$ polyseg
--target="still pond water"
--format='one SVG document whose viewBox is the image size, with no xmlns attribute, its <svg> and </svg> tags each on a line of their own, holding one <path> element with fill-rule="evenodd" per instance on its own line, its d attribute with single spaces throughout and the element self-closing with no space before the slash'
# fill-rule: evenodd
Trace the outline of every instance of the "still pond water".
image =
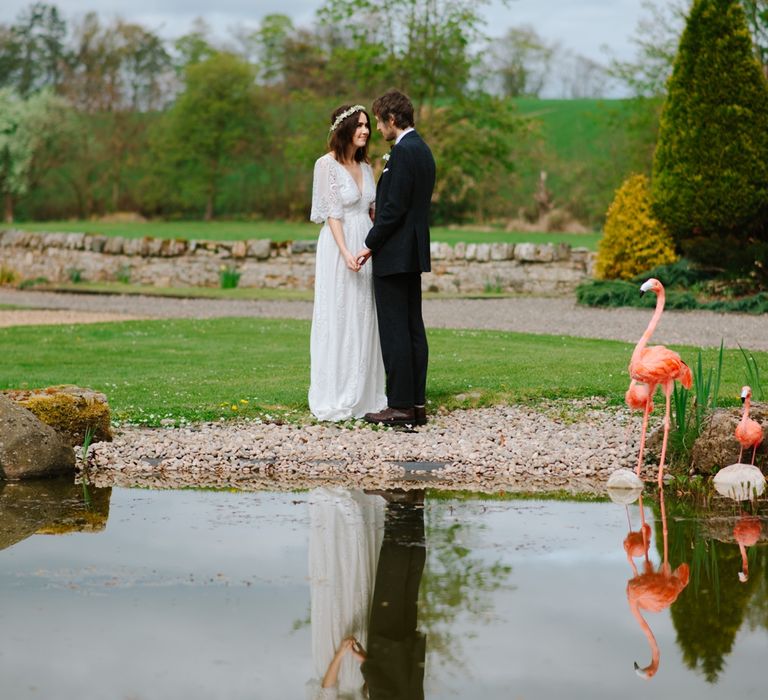
<svg viewBox="0 0 768 700">
<path fill-rule="evenodd" d="M 516 500 L 415 491 L 408 494 L 321 489 L 291 493 L 109 489 L 90 489 L 85 505 L 83 487 L 54 483 L 0 485 L 0 698 L 11 700 L 174 700 L 326 697 L 320 683 L 344 635 L 354 635 L 368 651 L 365 664 L 345 653 L 337 678 L 344 697 L 528 699 L 566 698 L 764 698 L 768 683 L 768 570 L 764 544 L 768 522 L 753 505 L 747 514 L 722 498 L 706 516 L 672 500 L 630 504 Z M 664 561 L 663 514 L 668 525 L 666 568 Z M 734 530 L 745 545 L 746 571 Z"/>
</svg>

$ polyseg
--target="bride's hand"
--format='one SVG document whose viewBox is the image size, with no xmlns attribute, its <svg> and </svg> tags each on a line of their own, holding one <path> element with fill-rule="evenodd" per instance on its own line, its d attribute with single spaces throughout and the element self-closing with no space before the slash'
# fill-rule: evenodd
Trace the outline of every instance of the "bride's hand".
<svg viewBox="0 0 768 700">
<path fill-rule="evenodd" d="M 356 272 L 360 270 L 360 265 L 355 258 L 355 256 L 347 250 L 342 253 L 347 267 L 350 271 Z"/>
</svg>

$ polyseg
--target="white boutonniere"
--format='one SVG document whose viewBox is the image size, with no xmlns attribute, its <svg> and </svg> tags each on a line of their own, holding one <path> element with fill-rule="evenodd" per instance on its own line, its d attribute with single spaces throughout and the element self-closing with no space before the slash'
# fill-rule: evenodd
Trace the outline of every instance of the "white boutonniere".
<svg viewBox="0 0 768 700">
<path fill-rule="evenodd" d="M 385 153 L 382 157 L 382 159 L 386 164 L 389 159 L 390 157 L 390 155 L 389 153 Z"/>
</svg>

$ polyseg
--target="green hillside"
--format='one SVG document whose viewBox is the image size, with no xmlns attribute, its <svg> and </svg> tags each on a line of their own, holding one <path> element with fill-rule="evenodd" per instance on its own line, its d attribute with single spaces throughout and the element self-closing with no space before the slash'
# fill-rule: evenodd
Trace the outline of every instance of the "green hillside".
<svg viewBox="0 0 768 700">
<path fill-rule="evenodd" d="M 520 206 L 530 206 L 541 171 L 547 171 L 547 184 L 556 206 L 568 208 L 575 216 L 598 227 L 616 189 L 629 173 L 649 171 L 655 139 L 657 102 L 635 100 L 519 98 L 514 101 L 520 114 L 530 119 L 537 136 L 522 154 L 518 166 Z"/>
</svg>

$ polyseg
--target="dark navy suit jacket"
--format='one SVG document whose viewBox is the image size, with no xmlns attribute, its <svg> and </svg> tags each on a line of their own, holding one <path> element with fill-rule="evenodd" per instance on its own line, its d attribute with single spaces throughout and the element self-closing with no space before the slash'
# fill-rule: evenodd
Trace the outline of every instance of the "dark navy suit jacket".
<svg viewBox="0 0 768 700">
<path fill-rule="evenodd" d="M 409 272 L 426 272 L 431 270 L 430 255 L 429 210 L 435 179 L 435 163 L 430 149 L 416 131 L 410 131 L 392 150 L 384 171 L 378 181 L 374 224 L 367 236 L 365 244 L 373 253 L 373 275 L 382 276 Z"/>
</svg>

